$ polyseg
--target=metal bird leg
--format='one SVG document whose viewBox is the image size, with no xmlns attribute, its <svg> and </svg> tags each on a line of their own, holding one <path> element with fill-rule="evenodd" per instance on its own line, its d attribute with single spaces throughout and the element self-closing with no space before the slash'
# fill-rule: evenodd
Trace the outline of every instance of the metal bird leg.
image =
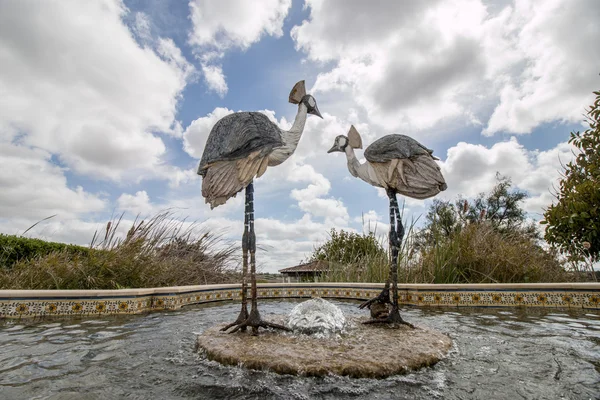
<svg viewBox="0 0 600 400">
<path fill-rule="evenodd" d="M 242 240 L 243 261 L 242 268 L 242 285 L 241 289 L 242 305 L 240 313 L 235 321 L 221 329 L 221 331 L 226 331 L 234 326 L 238 326 L 248 319 L 249 314 L 247 304 L 247 291 L 248 283 L 247 285 L 248 267 L 248 252 L 250 244 L 249 242 L 250 220 L 250 215 L 253 211 L 250 205 L 252 201 L 252 194 L 250 194 L 250 198 L 249 200 L 248 186 L 246 189 L 246 196 L 244 220 L 244 230 Z M 247 331 L 245 326 L 239 329 L 242 331 Z"/>
<path fill-rule="evenodd" d="M 255 255 L 256 251 L 256 238 L 254 230 L 253 184 L 251 181 L 246 188 L 246 200 L 245 227 L 243 239 L 243 243 L 247 246 L 244 252 L 244 270 L 245 276 L 247 271 L 247 254 L 250 253 L 251 302 L 251 310 L 249 315 L 246 310 L 246 317 L 240 321 L 240 317 L 233 323 L 221 330 L 226 330 L 234 326 L 236 327 L 230 333 L 238 332 L 238 330 L 245 331 L 247 327 L 252 327 L 252 335 L 258 335 L 258 328 L 273 328 L 288 331 L 292 330 L 282 325 L 268 322 L 261 319 L 258 309 L 257 300 L 256 265 Z M 243 303 L 241 316 L 245 308 L 247 311 L 247 299 L 244 293 L 242 299 Z M 244 277 L 243 284 L 247 281 Z"/>
<path fill-rule="evenodd" d="M 393 209 L 397 208 L 396 195 L 392 189 L 388 189 L 387 193 L 390 200 L 390 222 L 389 245 L 392 255 L 391 265 L 394 266 L 394 259 L 392 241 L 392 231 L 396 232 L 396 236 L 398 234 L 396 224 L 396 220 L 400 219 L 398 212 Z M 370 308 L 373 303 L 389 304 L 393 306 L 393 304 L 390 298 L 390 285 L 393 280 L 393 267 L 391 267 L 389 271 L 388 278 L 385 283 L 384 289 L 382 291 L 378 296 L 363 303 L 358 307 L 361 309 Z M 403 228 L 400 221 L 400 225 L 402 228 L 402 238 L 404 234 Z"/>
<path fill-rule="evenodd" d="M 400 247 L 405 231 L 401 219 L 396 194 L 392 189 L 388 189 L 387 193 L 390 200 L 390 220 L 389 243 L 391 254 L 391 260 L 390 275 L 382 292 L 378 297 L 362 304 L 361 309 L 367 302 L 370 305 L 376 301 L 382 303 L 390 303 L 389 296 L 389 288 L 391 280 L 393 298 L 392 303 L 392 308 L 389 314 L 386 318 L 378 319 L 372 319 L 364 323 L 367 324 L 381 323 L 402 324 L 415 328 L 413 325 L 403 320 L 400 315 L 398 302 L 399 298 L 398 291 L 398 258 Z"/>
</svg>

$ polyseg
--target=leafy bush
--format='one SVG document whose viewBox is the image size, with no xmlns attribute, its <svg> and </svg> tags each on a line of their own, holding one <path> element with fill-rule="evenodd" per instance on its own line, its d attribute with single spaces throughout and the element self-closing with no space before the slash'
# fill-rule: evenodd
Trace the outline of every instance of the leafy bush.
<svg viewBox="0 0 600 400">
<path fill-rule="evenodd" d="M 45 256 L 51 253 L 64 251 L 69 254 L 73 255 L 77 254 L 82 255 L 88 254 L 90 248 L 68 244 L 52 242 L 13 235 L 0 234 L 0 268 L 10 268 L 19 261 L 23 261 L 32 260 L 36 258 Z"/>
<path fill-rule="evenodd" d="M 183 222 L 174 220 L 168 211 L 155 216 L 148 221 L 134 221 L 125 238 L 118 238 L 117 232 L 121 219 L 109 222 L 103 234 L 96 233 L 92 241 L 91 248 L 81 253 L 60 249 L 40 257 L 18 261 L 10 270 L 6 269 L 0 272 L 0 289 L 113 289 L 239 282 L 239 274 L 234 270 L 233 256 L 235 248 L 223 241 L 219 236 L 204 232 L 198 232 L 194 225 L 188 226 Z"/>
<path fill-rule="evenodd" d="M 569 257 L 572 262 L 587 262 L 591 273 L 593 262 L 600 261 L 600 91 L 596 91 L 596 100 L 587 112 L 589 128 L 583 133 L 577 132 L 571 133 L 569 141 L 578 151 L 576 158 L 565 166 L 563 178 L 560 183 L 559 193 L 556 195 L 558 202 L 550 206 L 544 213 L 545 220 L 540 223 L 548 223 L 545 235 L 545 239 Z"/>
<path fill-rule="evenodd" d="M 538 239 L 539 235 L 533 222 L 527 222 L 526 213 L 521 206 L 521 202 L 528 197 L 526 193 L 512 188 L 512 183 L 510 179 L 496 174 L 497 183 L 489 193 L 481 193 L 470 202 L 460 196 L 453 202 L 434 199 L 426 216 L 425 226 L 420 231 L 416 239 L 416 246 L 426 246 L 434 241 L 450 239 L 460 232 L 463 227 L 473 223 L 485 222 L 492 228 L 501 233 L 513 233 L 518 232 L 531 238 Z"/>
<path fill-rule="evenodd" d="M 358 281 L 363 282 L 380 282 L 386 280 L 389 273 L 388 254 L 376 237 L 374 233 L 362 234 L 340 230 L 339 232 L 333 229 L 328 240 L 316 248 L 309 261 L 324 260 L 329 262 L 329 271 L 322 276 L 323 281 L 337 282 L 341 281 L 348 282 Z"/>
</svg>

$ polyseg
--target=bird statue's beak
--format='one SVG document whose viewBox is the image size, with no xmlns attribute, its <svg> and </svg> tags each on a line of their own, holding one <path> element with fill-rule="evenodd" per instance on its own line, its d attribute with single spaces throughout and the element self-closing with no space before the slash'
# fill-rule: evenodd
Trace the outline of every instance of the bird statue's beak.
<svg viewBox="0 0 600 400">
<path fill-rule="evenodd" d="M 336 144 L 334 144 L 331 149 L 328 150 L 327 153 L 331 153 L 339 150 L 338 149 L 338 148 Z"/>
<path fill-rule="evenodd" d="M 314 108 L 310 113 L 319 117 L 323 119 L 323 118 L 319 110 L 318 111 L 318 106 L 317 108 L 316 104 Z"/>
</svg>

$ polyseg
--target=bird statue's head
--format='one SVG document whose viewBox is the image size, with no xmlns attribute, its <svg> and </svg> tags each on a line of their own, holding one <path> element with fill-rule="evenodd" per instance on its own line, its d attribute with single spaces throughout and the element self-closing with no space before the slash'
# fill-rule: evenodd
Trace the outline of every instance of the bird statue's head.
<svg viewBox="0 0 600 400">
<path fill-rule="evenodd" d="M 335 151 L 344 152 L 348 144 L 348 138 L 344 135 L 340 135 L 335 138 L 334 145 L 328 151 L 328 153 L 337 152 Z"/>
<path fill-rule="evenodd" d="M 341 152 L 345 152 L 346 147 L 349 146 L 354 149 L 362 149 L 362 140 L 356 128 L 352 125 L 348 133 L 348 136 L 341 135 L 337 136 L 332 147 L 327 153 L 331 153 L 337 151 Z"/>
<path fill-rule="evenodd" d="M 315 98 L 312 95 L 306 94 L 305 84 L 304 80 L 297 82 L 291 91 L 289 97 L 289 102 L 293 104 L 301 104 L 305 105 L 307 109 L 307 113 L 323 118 L 319 112 Z"/>
</svg>

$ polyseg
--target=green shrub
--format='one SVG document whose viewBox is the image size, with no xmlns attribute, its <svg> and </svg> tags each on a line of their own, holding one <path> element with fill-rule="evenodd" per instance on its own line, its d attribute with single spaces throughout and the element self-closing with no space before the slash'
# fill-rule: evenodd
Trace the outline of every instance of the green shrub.
<svg viewBox="0 0 600 400">
<path fill-rule="evenodd" d="M 509 179 L 497 175 L 498 184 L 488 193 L 482 193 L 470 202 L 460 197 L 454 202 L 434 200 L 425 219 L 425 226 L 417 231 L 414 227 L 415 223 L 405 224 L 406 232 L 400 251 L 398 262 L 398 279 L 400 283 L 499 283 L 560 282 L 586 279 L 585 275 L 573 273 L 560 262 L 557 252 L 543 248 L 535 226 L 528 222 L 520 203 L 528 196 L 523 192 L 513 190 Z M 330 264 L 330 269 L 323 279 L 331 281 L 362 282 L 385 282 L 389 275 L 390 262 L 388 253 L 374 234 L 362 235 L 354 233 L 332 231 L 327 242 L 315 249 L 311 260 L 327 260 Z"/>
<path fill-rule="evenodd" d="M 571 132 L 569 141 L 577 150 L 576 158 L 565 166 L 555 202 L 544 213 L 545 220 L 540 223 L 548 224 L 545 234 L 545 239 L 575 263 L 582 262 L 586 266 L 585 270 L 593 275 L 593 263 L 600 260 L 600 91 L 595 91 L 595 102 L 590 107 L 587 113 L 587 122 L 590 127 L 583 132 Z"/>
<path fill-rule="evenodd" d="M 39 239 L 35 239 L 13 235 L 0 234 L 0 268 L 10 268 L 19 261 L 23 261 L 32 260 L 36 258 L 45 256 L 51 253 L 64 251 L 69 254 L 76 255 L 74 254 L 84 255 L 88 254 L 90 248 L 62 243 L 50 242 Z"/>
<path fill-rule="evenodd" d="M 316 248 L 309 261 L 324 260 L 329 262 L 329 270 L 321 276 L 323 281 L 340 282 L 382 282 L 386 280 L 389 272 L 388 254 L 374 233 L 362 234 L 333 229 L 328 240 Z"/>
</svg>

